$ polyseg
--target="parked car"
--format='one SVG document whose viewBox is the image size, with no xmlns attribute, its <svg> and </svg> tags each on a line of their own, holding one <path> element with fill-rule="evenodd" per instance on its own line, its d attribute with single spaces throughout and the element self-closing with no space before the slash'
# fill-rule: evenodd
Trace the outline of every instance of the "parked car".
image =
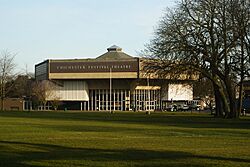
<svg viewBox="0 0 250 167">
<path fill-rule="evenodd" d="M 168 106 L 167 106 L 165 110 L 166 111 L 177 111 L 178 110 L 178 106 L 176 104 L 172 104 Z"/>
<path fill-rule="evenodd" d="M 196 104 L 192 104 L 189 106 L 191 110 L 197 110 L 197 111 L 201 109 L 201 105 Z"/>
<path fill-rule="evenodd" d="M 188 105 L 184 104 L 183 104 L 180 109 L 185 111 L 190 109 L 190 107 Z"/>
<path fill-rule="evenodd" d="M 178 106 L 178 110 L 185 111 L 190 109 L 191 108 L 187 105 L 185 104 L 181 104 Z"/>
</svg>

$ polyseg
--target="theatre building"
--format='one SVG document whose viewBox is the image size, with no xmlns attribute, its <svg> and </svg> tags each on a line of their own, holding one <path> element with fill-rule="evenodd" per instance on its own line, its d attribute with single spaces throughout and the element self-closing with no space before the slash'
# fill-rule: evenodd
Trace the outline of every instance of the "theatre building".
<svg viewBox="0 0 250 167">
<path fill-rule="evenodd" d="M 158 79 L 149 75 L 142 71 L 143 58 L 133 57 L 123 52 L 121 48 L 115 45 L 107 49 L 108 51 L 99 57 L 92 59 L 68 59 L 60 60 L 50 59 L 36 65 L 35 68 L 35 74 L 36 80 L 51 83 L 51 84 L 47 99 L 49 101 L 58 100 L 62 102 L 62 106 L 68 109 L 95 111 L 105 111 L 114 110 L 127 111 L 134 110 L 138 111 L 155 110 L 160 110 L 165 108 L 168 102 L 179 101 L 186 101 L 193 100 L 193 89 L 188 80 L 175 82 L 167 79 Z"/>
</svg>

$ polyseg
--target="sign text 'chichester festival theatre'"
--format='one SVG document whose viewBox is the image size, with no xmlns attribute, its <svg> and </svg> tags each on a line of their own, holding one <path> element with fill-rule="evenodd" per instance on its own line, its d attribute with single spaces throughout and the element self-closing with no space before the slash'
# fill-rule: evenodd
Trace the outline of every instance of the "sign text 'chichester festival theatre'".
<svg viewBox="0 0 250 167">
<path fill-rule="evenodd" d="M 137 72 L 138 70 L 138 61 L 122 61 L 120 62 L 51 62 L 50 65 L 50 73 L 85 73 L 106 72 L 110 72 L 110 68 L 112 71 L 113 72 Z"/>
</svg>

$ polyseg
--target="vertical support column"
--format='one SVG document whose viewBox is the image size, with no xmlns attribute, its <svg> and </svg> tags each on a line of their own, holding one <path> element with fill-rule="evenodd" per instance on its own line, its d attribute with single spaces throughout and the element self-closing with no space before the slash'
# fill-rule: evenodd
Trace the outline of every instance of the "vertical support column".
<svg viewBox="0 0 250 167">
<path fill-rule="evenodd" d="M 109 98 L 109 103 L 110 111 L 112 111 L 112 92 L 111 90 L 109 96 L 110 100 Z"/>
<path fill-rule="evenodd" d="M 154 96 L 155 92 L 155 90 L 152 91 L 152 96 L 151 96 L 153 100 L 153 109 L 155 110 L 156 109 L 155 106 L 156 105 Z"/>
<path fill-rule="evenodd" d="M 138 109 L 138 90 L 136 90 L 135 93 L 136 93 L 135 97 L 136 101 L 135 103 L 136 105 L 136 112 Z"/>
<path fill-rule="evenodd" d="M 91 93 L 91 108 L 92 112 L 94 109 L 93 105 L 94 107 L 94 96 L 93 98 L 94 94 L 94 90 L 92 90 Z"/>
<path fill-rule="evenodd" d="M 137 90 L 139 91 L 138 95 L 139 93 L 139 109 L 137 110 L 141 110 L 142 106 L 141 103 L 142 97 L 141 90 Z"/>
<path fill-rule="evenodd" d="M 140 99 L 141 103 L 141 110 L 144 110 L 144 106 L 146 105 L 143 105 L 144 101 L 144 94 L 143 90 L 139 90 L 142 92 L 140 92 L 141 96 L 141 101 Z"/>
<path fill-rule="evenodd" d="M 131 108 L 131 100 L 130 96 L 131 98 L 130 94 L 130 90 L 128 90 L 128 94 L 129 94 L 128 98 L 129 96 L 128 100 L 129 98 L 128 102 L 129 106 L 128 104 L 129 108 L 129 112 Z M 125 96 L 126 98 L 126 95 Z"/>
<path fill-rule="evenodd" d="M 125 101 L 124 106 L 125 104 L 124 109 L 126 112 L 127 108 L 127 91 L 126 88 L 124 93 Z"/>
<path fill-rule="evenodd" d="M 104 110 L 104 90 L 103 89 L 101 90 L 102 94 L 102 99 L 101 106 L 102 106 L 101 110 Z"/>
<path fill-rule="evenodd" d="M 154 102 L 155 108 L 154 108 L 156 111 L 157 107 L 156 109 L 157 102 L 156 95 L 157 91 L 155 89 L 154 94 L 154 98 L 155 104 Z"/>
<path fill-rule="evenodd" d="M 106 106 L 106 111 L 108 111 L 108 89 L 105 90 L 106 94 L 105 92 L 106 96 L 106 100 L 105 98 L 106 102 L 105 100 L 106 104 L 105 102 Z"/>
<path fill-rule="evenodd" d="M 148 91 L 150 90 L 145 90 L 145 98 L 147 102 L 145 107 L 147 111 L 148 109 L 149 111 L 149 104 Z"/>
<path fill-rule="evenodd" d="M 105 107 L 104 103 L 105 105 L 104 98 L 105 91 L 106 90 L 102 89 L 102 101 L 101 106 L 102 104 L 102 110 L 105 110 L 104 105 Z"/>
<path fill-rule="evenodd" d="M 150 90 L 146 90 L 146 94 L 148 101 L 148 105 L 147 103 L 148 107 L 148 110 L 151 110 L 150 97 L 149 98 L 150 93 Z"/>
<path fill-rule="evenodd" d="M 137 112 L 139 109 L 140 105 L 139 100 L 140 102 L 140 93 L 138 89 L 137 91 Z"/>
<path fill-rule="evenodd" d="M 101 108 L 101 101 L 100 94 L 101 90 L 99 88 L 98 93 L 98 109 L 100 112 Z"/>
<path fill-rule="evenodd" d="M 154 110 L 154 105 L 152 96 L 153 94 L 153 90 L 150 90 L 150 106 L 151 110 Z"/>
<path fill-rule="evenodd" d="M 136 110 L 140 110 L 141 106 L 141 102 L 140 104 L 141 98 L 141 92 L 142 91 L 138 90 L 137 91 L 138 96 L 137 94 L 138 98 L 138 109 Z"/>
<path fill-rule="evenodd" d="M 143 100 L 144 105 L 143 109 L 144 111 L 147 110 L 147 104 L 148 106 L 147 102 L 148 104 L 148 100 L 146 96 L 146 90 L 144 88 L 143 95 L 144 99 Z"/>
<path fill-rule="evenodd" d="M 137 110 L 137 90 L 135 90 L 134 93 L 134 109 Z"/>
<path fill-rule="evenodd" d="M 128 110 L 127 109 L 127 104 L 130 104 L 128 103 L 127 102 L 127 90 L 125 88 L 124 93 L 124 102 L 125 100 L 124 105 L 124 111 Z"/>
<path fill-rule="evenodd" d="M 89 99 L 87 103 L 88 103 L 88 112 L 90 109 L 90 95 L 91 91 L 89 89 Z"/>
<path fill-rule="evenodd" d="M 120 101 L 121 105 L 120 106 L 120 110 L 123 111 L 123 98 L 124 100 L 123 95 L 123 90 L 121 88 L 120 93 Z"/>
<path fill-rule="evenodd" d="M 90 109 L 92 112 L 93 108 L 93 90 L 91 90 L 90 97 L 91 101 L 90 99 Z"/>
<path fill-rule="evenodd" d="M 150 96 L 151 90 L 147 90 L 146 93 L 146 95 L 148 99 L 148 109 L 151 110 L 152 110 L 151 105 L 151 100 Z"/>
<path fill-rule="evenodd" d="M 151 110 L 150 105 L 150 100 L 149 93 L 150 95 L 150 90 L 146 90 L 146 95 L 147 97 L 146 98 L 148 99 L 148 103 L 147 105 L 148 107 L 147 106 L 148 110 Z"/>
<path fill-rule="evenodd" d="M 145 104 L 146 101 L 145 90 L 142 90 L 142 95 L 143 93 L 142 100 L 143 108 L 141 109 L 145 111 L 146 110 L 145 106 L 146 108 L 146 102 Z"/>
<path fill-rule="evenodd" d="M 144 104 L 146 99 L 145 98 L 145 90 L 141 90 L 142 92 L 142 100 L 141 100 L 143 105 L 142 110 L 145 110 L 146 105 Z"/>
<path fill-rule="evenodd" d="M 125 90 L 121 89 L 121 111 L 124 111 L 123 100 L 124 102 L 124 96 L 123 98 L 124 92 L 123 91 Z"/>
<path fill-rule="evenodd" d="M 150 100 L 149 95 L 149 91 L 151 90 L 145 90 L 145 98 L 147 99 L 146 110 L 150 110 L 150 101 L 149 98 Z"/>
<path fill-rule="evenodd" d="M 94 109 L 96 112 L 97 108 L 97 94 L 98 90 L 95 90 L 95 104 Z"/>
<path fill-rule="evenodd" d="M 120 104 L 120 100 L 119 96 L 120 92 L 119 94 L 120 90 L 118 88 L 117 93 L 117 105 L 118 103 L 117 109 L 120 110 L 120 106 L 119 108 Z"/>
</svg>

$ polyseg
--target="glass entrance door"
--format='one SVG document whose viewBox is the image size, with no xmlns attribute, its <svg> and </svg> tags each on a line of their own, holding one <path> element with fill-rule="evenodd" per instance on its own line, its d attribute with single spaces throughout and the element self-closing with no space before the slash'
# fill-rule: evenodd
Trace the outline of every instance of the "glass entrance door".
<svg viewBox="0 0 250 167">
<path fill-rule="evenodd" d="M 159 108 L 160 100 L 160 90 L 158 89 L 148 89 L 147 87 L 144 89 L 136 89 L 133 94 L 133 100 L 132 98 L 134 110 L 139 111 L 153 111 L 158 109 Z"/>
</svg>

